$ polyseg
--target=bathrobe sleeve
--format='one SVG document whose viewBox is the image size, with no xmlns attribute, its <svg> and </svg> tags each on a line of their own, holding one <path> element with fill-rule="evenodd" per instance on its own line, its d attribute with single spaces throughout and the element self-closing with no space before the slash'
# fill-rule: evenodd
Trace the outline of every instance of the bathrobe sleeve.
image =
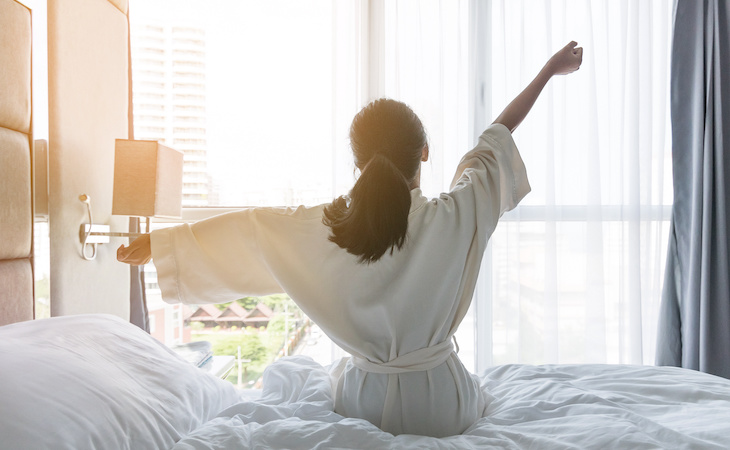
<svg viewBox="0 0 730 450">
<path fill-rule="evenodd" d="M 527 177 L 526 169 L 509 130 L 503 124 L 493 123 L 481 135 L 475 148 L 463 156 L 457 168 L 451 187 L 451 194 L 460 191 L 468 184 L 474 184 L 475 197 L 488 198 L 490 194 L 498 189 L 499 194 L 499 202 L 494 205 L 498 218 L 506 211 L 512 210 L 531 189 Z"/>
<path fill-rule="evenodd" d="M 163 300 L 170 303 L 223 303 L 247 296 L 256 296 L 284 292 L 273 276 L 260 254 L 257 237 L 256 209 L 248 209 L 217 216 L 200 222 L 152 231 L 151 236 L 151 248 Z"/>
<path fill-rule="evenodd" d="M 465 154 L 458 166 L 452 184 L 451 190 L 440 197 L 449 210 L 453 210 L 451 214 L 464 226 L 475 226 L 476 249 L 478 254 L 482 254 L 492 233 L 496 227 L 498 220 L 504 212 L 513 209 L 530 190 L 526 169 L 510 132 L 503 124 L 491 124 L 481 135 L 474 149 Z M 473 268 L 478 271 L 479 265 Z"/>
<path fill-rule="evenodd" d="M 482 256 L 502 214 L 506 211 L 513 209 L 530 190 L 526 169 L 510 132 L 503 124 L 492 124 L 482 133 L 475 148 L 464 155 L 457 169 L 450 192 L 440 195 L 440 210 L 445 211 L 455 225 L 455 231 L 463 240 L 454 241 L 467 247 L 453 250 L 458 254 L 463 254 L 465 259 L 460 271 L 461 275 L 461 285 L 454 305 L 453 320 L 449 333 L 453 334 L 468 310 L 481 266 Z"/>
</svg>

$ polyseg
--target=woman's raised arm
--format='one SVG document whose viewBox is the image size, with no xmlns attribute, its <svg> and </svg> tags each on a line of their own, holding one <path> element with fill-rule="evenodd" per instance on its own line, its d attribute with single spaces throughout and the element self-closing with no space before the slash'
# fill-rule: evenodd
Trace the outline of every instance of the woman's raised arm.
<svg viewBox="0 0 730 450">
<path fill-rule="evenodd" d="M 506 126 L 510 131 L 514 131 L 517 127 L 524 119 L 531 109 L 543 89 L 552 76 L 571 73 L 577 70 L 581 66 L 583 49 L 577 46 L 576 42 L 572 41 L 552 56 L 532 82 L 511 102 L 495 120 L 494 123 L 498 123 Z"/>
</svg>

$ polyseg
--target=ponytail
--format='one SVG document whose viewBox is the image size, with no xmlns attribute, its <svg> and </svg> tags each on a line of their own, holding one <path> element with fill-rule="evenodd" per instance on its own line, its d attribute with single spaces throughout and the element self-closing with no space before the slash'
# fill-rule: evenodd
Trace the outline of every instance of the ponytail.
<svg viewBox="0 0 730 450">
<path fill-rule="evenodd" d="M 406 239 L 411 198 L 408 181 L 391 161 L 381 154 L 376 154 L 366 166 L 350 193 L 350 204 L 348 208 L 345 200 L 342 196 L 325 208 L 323 223 L 333 229 L 329 239 L 352 254 L 359 256 L 360 263 L 369 263 L 377 261 L 388 249 L 392 255 L 395 248 L 401 249 Z"/>
<path fill-rule="evenodd" d="M 420 120 L 410 108 L 403 103 L 388 99 L 379 99 L 370 103 L 354 117 L 350 130 L 350 139 L 356 166 L 361 169 L 361 174 L 351 191 L 349 204 L 343 196 L 338 198 L 324 208 L 323 224 L 331 228 L 330 240 L 357 257 L 362 264 L 378 261 L 388 250 L 392 254 L 396 249 L 400 250 L 406 241 L 411 200 L 410 187 L 418 172 L 423 148 L 427 143 L 425 131 Z"/>
</svg>

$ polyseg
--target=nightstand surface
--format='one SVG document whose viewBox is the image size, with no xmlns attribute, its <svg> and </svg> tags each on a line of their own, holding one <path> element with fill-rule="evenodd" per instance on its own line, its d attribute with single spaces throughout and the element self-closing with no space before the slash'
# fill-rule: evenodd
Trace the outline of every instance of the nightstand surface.
<svg viewBox="0 0 730 450">
<path fill-rule="evenodd" d="M 200 368 L 206 371 L 219 378 L 225 379 L 232 369 L 235 363 L 235 357 L 226 355 L 227 356 L 212 356 L 210 360 L 205 364 Z"/>
</svg>

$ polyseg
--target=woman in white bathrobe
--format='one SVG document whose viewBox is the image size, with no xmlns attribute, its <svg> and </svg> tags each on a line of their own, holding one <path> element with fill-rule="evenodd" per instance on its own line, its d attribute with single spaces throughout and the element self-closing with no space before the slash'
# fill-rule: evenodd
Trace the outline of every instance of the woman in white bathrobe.
<svg viewBox="0 0 730 450">
<path fill-rule="evenodd" d="M 331 339 L 351 355 L 332 370 L 335 411 L 344 416 L 366 419 L 385 431 L 442 437 L 461 433 L 482 416 L 491 397 L 480 389 L 479 380 L 465 369 L 453 348 L 452 338 L 469 307 L 484 250 L 502 212 L 512 209 L 530 190 L 524 166 L 511 136 L 551 77 L 579 69 L 583 51 L 572 41 L 549 60 L 535 79 L 482 134 L 475 148 L 465 155 L 458 166 L 450 191 L 434 199 L 426 199 L 419 188 L 420 164 L 429 157 L 425 131 L 418 117 L 404 104 L 391 100 L 375 100 L 356 115 L 350 130 L 351 145 L 360 176 L 348 197 L 315 207 L 247 209 L 172 228 L 155 231 L 118 250 L 118 260 L 139 265 L 154 259 L 162 295 L 166 301 L 198 304 L 228 302 L 238 298 L 286 292 Z"/>
</svg>

